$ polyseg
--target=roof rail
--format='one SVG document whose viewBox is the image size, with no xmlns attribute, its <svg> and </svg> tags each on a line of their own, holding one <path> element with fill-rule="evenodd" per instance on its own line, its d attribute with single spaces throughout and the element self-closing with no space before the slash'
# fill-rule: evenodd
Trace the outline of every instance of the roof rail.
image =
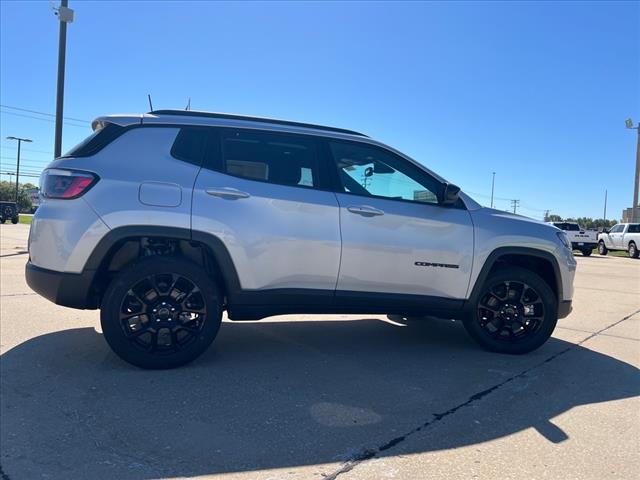
<svg viewBox="0 0 640 480">
<path fill-rule="evenodd" d="M 299 127 L 309 128 L 353 135 L 368 137 L 365 134 L 350 130 L 313 124 L 291 121 L 274 119 L 262 117 L 257 117 L 240 115 L 223 113 L 197 111 L 189 110 L 179 110 L 166 109 L 162 110 L 154 110 L 147 113 L 157 115 L 191 116 L 200 117 L 215 118 L 235 120 L 239 120 L 277 124 Z"/>
</svg>

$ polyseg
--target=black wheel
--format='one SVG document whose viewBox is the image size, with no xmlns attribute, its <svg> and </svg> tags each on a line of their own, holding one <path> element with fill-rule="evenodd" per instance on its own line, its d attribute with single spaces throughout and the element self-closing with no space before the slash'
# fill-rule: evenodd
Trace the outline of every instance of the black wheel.
<svg viewBox="0 0 640 480">
<path fill-rule="evenodd" d="M 639 252 L 634 241 L 633 243 L 633 241 L 629 243 L 628 250 L 628 254 L 630 258 L 638 258 L 639 254 Z"/>
<path fill-rule="evenodd" d="M 12 224 L 17 224 L 19 221 L 19 217 L 13 217 L 11 220 Z"/>
<path fill-rule="evenodd" d="M 115 353 L 124 360 L 139 367 L 151 369 L 161 369 L 177 367 L 192 361 L 205 351 L 214 340 L 221 324 L 221 298 L 218 288 L 205 271 L 190 261 L 175 257 L 152 256 L 136 262 L 115 277 L 105 292 L 101 307 L 101 325 L 106 340 Z"/>
<path fill-rule="evenodd" d="M 532 271 L 517 267 L 508 267 L 494 272 L 490 274 L 475 302 L 475 311 L 464 322 L 466 330 L 481 346 L 492 351 L 513 354 L 521 354 L 529 352 L 541 346 L 551 335 L 557 322 L 557 300 L 553 292 L 544 280 Z"/>
<path fill-rule="evenodd" d="M 601 255 L 607 255 L 608 251 L 603 241 L 600 241 L 598 244 L 598 253 Z"/>
<path fill-rule="evenodd" d="M 590 256 L 592 253 L 592 249 L 588 248 L 586 248 L 582 250 L 583 257 L 584 256 Z"/>
</svg>

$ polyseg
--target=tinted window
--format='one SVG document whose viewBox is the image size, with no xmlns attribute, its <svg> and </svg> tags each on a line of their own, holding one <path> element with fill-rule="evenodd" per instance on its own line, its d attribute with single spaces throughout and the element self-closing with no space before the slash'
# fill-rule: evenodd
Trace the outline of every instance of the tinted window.
<svg viewBox="0 0 640 480">
<path fill-rule="evenodd" d="M 171 150 L 171 155 L 178 159 L 200 166 L 207 147 L 207 142 L 210 133 L 208 128 L 183 127 L 179 132 L 175 140 Z"/>
<path fill-rule="evenodd" d="M 236 130 L 227 130 L 222 132 L 222 151 L 224 171 L 228 174 L 249 179 L 291 186 L 317 187 L 319 182 L 319 162 L 315 142 L 311 139 L 303 136 Z"/>
<path fill-rule="evenodd" d="M 618 224 L 611 228 L 610 233 L 617 233 L 622 231 L 624 227 L 623 225 L 619 224 Z"/>
<path fill-rule="evenodd" d="M 81 142 L 62 156 L 65 157 L 84 157 L 94 155 L 127 130 L 124 127 L 109 123 L 102 128 L 95 131 Z"/>
<path fill-rule="evenodd" d="M 630 224 L 628 227 L 627 233 L 640 233 L 640 224 Z"/>
<path fill-rule="evenodd" d="M 330 149 L 338 168 L 338 173 L 343 189 L 347 193 L 434 204 L 438 204 L 438 194 L 442 187 L 440 183 L 433 179 L 405 160 L 391 153 L 379 148 L 358 143 L 329 141 Z"/>
<path fill-rule="evenodd" d="M 562 230 L 569 231 L 579 231 L 580 229 L 578 225 L 573 223 L 559 222 L 555 223 L 553 225 Z"/>
</svg>

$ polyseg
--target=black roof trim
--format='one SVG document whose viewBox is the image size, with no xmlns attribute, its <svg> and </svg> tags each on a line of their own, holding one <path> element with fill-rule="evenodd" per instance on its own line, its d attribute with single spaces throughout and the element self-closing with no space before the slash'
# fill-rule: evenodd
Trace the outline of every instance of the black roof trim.
<svg viewBox="0 0 640 480">
<path fill-rule="evenodd" d="M 234 120 L 240 120 L 276 124 L 299 127 L 309 128 L 366 137 L 367 135 L 354 131 L 345 129 L 305 123 L 292 121 L 273 119 L 262 117 L 257 117 L 240 115 L 221 113 L 185 110 L 176 110 L 167 109 L 163 110 L 154 110 L 147 113 L 157 115 L 164 115 L 187 116 L 225 119 Z"/>
</svg>

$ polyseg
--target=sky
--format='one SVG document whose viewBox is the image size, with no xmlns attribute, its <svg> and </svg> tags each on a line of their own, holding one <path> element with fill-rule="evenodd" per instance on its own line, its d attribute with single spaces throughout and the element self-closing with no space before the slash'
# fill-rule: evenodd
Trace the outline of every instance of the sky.
<svg viewBox="0 0 640 480">
<path fill-rule="evenodd" d="M 607 218 L 620 218 L 622 209 L 631 206 L 637 133 L 624 127 L 626 117 L 640 122 L 640 2 L 317 2 L 248 3 L 148 1 L 126 2 L 69 0 L 76 17 L 68 29 L 64 115 L 63 152 L 91 133 L 89 121 L 103 114 L 148 112 L 147 94 L 151 94 L 154 108 L 185 108 L 190 97 L 192 109 L 273 117 L 329 125 L 363 132 L 407 154 L 455 184 L 484 205 L 490 204 L 492 175 L 495 171 L 495 207 L 509 210 L 512 198 L 520 200 L 519 213 L 541 220 L 545 209 L 564 217 L 603 217 L 605 188 L 608 192 Z M 35 176 L 52 160 L 57 67 L 58 23 L 49 1 L 4 1 L 0 1 L 0 172 L 15 171 L 15 143 L 4 139 L 10 135 L 32 138 L 34 142 L 23 147 L 21 170 Z"/>
</svg>

